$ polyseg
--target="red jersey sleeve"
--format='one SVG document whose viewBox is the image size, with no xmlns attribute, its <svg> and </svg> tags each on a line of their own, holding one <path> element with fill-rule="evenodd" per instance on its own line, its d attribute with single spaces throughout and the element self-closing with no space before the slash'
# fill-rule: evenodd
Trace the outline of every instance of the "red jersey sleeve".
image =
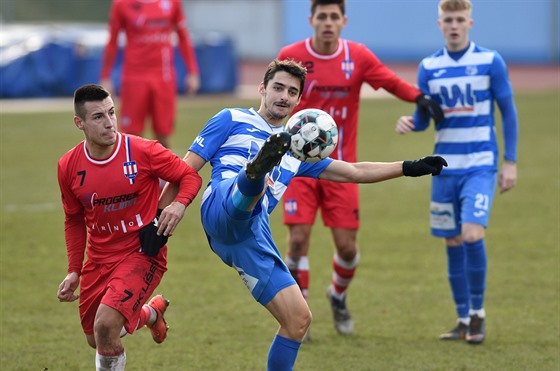
<svg viewBox="0 0 560 371">
<path fill-rule="evenodd" d="M 202 180 L 199 174 L 171 151 L 164 147 L 158 142 L 154 142 L 152 150 L 152 164 L 154 173 L 162 179 L 171 183 L 179 183 L 179 191 L 174 201 L 180 202 L 187 207 L 197 195 L 202 185 Z"/>
<path fill-rule="evenodd" d="M 65 169 L 67 169 L 66 162 L 68 157 L 63 157 L 58 164 L 58 179 L 63 207 L 65 215 L 64 224 L 64 233 L 67 251 L 68 269 L 67 273 L 75 272 L 81 275 L 81 270 L 84 258 L 86 246 L 87 232 L 85 221 L 85 216 L 82 204 L 76 199 L 69 186 L 69 183 Z"/>
<path fill-rule="evenodd" d="M 400 78 L 390 69 L 379 60 L 376 55 L 364 46 L 363 45 L 361 51 L 366 57 L 362 59 L 368 61 L 369 65 L 364 76 L 364 80 L 376 90 L 382 88 L 388 92 L 405 101 L 414 102 L 416 97 L 421 93 L 420 90 L 410 83 Z"/>
</svg>

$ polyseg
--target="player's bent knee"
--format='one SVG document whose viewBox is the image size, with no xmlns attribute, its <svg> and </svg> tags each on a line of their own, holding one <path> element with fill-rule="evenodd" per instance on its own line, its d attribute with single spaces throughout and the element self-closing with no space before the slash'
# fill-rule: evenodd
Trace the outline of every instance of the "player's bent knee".
<svg viewBox="0 0 560 371">
<path fill-rule="evenodd" d="M 296 257 L 300 257 L 305 255 L 307 250 L 305 247 L 307 245 L 305 242 L 298 240 L 290 239 L 289 248 L 290 256 Z"/>
<path fill-rule="evenodd" d="M 471 244 L 476 242 L 484 238 L 484 233 L 471 233 L 469 234 L 464 234 L 463 237 L 463 242 L 469 243 Z"/>
<path fill-rule="evenodd" d="M 306 255 L 308 248 L 310 240 L 310 229 L 302 228 L 302 226 L 291 226 L 289 230 L 289 248 L 292 255 L 299 256 Z"/>
<path fill-rule="evenodd" d="M 312 315 L 310 310 L 299 313 L 295 318 L 292 326 L 289 326 L 288 331 L 290 338 L 297 339 L 303 339 L 312 322 Z"/>
<path fill-rule="evenodd" d="M 460 235 L 457 236 L 448 238 L 445 238 L 445 240 L 446 246 L 451 247 L 458 247 L 462 245 L 462 239 Z"/>
<path fill-rule="evenodd" d="M 107 323 L 103 321 L 96 321 L 94 327 L 94 332 L 97 339 L 106 339 L 110 338 L 111 334 L 111 326 Z"/>
<path fill-rule="evenodd" d="M 351 262 L 355 259 L 358 254 L 357 246 L 354 244 L 351 245 L 337 246 L 337 253 L 340 258 L 346 262 Z"/>
<path fill-rule="evenodd" d="M 483 232 L 485 231 L 483 226 L 474 224 L 470 224 L 472 225 L 464 225 L 461 236 L 463 241 L 464 242 L 469 243 L 473 243 L 480 240 L 484 238 L 485 233 Z"/>
<path fill-rule="evenodd" d="M 120 339 L 120 332 L 122 325 L 117 323 L 110 318 L 107 320 L 101 320 L 97 319 L 94 324 L 94 331 L 95 341 L 97 346 L 101 345 L 100 342 L 111 342 Z"/>
</svg>

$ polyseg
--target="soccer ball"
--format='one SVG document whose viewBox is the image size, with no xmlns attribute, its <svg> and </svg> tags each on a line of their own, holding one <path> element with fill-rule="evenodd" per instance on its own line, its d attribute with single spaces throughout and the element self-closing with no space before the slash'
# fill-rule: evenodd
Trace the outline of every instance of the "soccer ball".
<svg viewBox="0 0 560 371">
<path fill-rule="evenodd" d="M 285 127 L 286 131 L 292 134 L 290 150 L 293 156 L 301 161 L 310 162 L 316 162 L 328 157 L 336 147 L 338 139 L 338 131 L 337 126 L 333 118 L 327 113 L 319 109 L 311 108 L 302 110 L 294 114 L 288 121 Z"/>
</svg>

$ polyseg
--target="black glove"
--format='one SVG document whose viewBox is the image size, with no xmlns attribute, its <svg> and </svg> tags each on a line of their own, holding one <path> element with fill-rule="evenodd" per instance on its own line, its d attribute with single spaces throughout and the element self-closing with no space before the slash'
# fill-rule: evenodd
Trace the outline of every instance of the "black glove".
<svg viewBox="0 0 560 371">
<path fill-rule="evenodd" d="M 432 174 L 432 176 L 436 176 L 440 174 L 443 167 L 448 165 L 445 159 L 439 156 L 428 156 L 412 161 L 404 161 L 402 167 L 404 176 L 416 177 L 425 175 Z"/>
<path fill-rule="evenodd" d="M 159 236 L 157 234 L 159 219 L 163 209 L 158 209 L 156 217 L 147 225 L 140 229 L 139 235 L 141 247 L 141 251 L 147 255 L 151 257 L 158 255 L 160 249 L 166 244 L 168 240 L 168 236 L 163 235 Z"/>
<path fill-rule="evenodd" d="M 441 106 L 428 95 L 426 94 L 420 94 L 415 99 L 418 109 L 424 120 L 428 117 L 432 117 L 436 124 L 443 122 L 444 118 L 444 114 Z"/>
</svg>

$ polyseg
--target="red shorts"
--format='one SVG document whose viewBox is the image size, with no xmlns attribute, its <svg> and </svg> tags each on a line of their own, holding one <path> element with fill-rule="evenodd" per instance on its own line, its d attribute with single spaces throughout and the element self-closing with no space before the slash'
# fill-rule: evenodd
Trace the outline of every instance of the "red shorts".
<svg viewBox="0 0 560 371">
<path fill-rule="evenodd" d="M 123 79 L 120 92 L 120 112 L 119 127 L 122 132 L 141 136 L 144 132 L 145 121 L 150 117 L 152 124 L 152 129 L 155 134 L 163 136 L 169 136 L 173 133 L 176 111 L 176 83 L 174 79 L 171 81 L 164 81 L 152 79 L 139 80 L 137 79 Z"/>
<path fill-rule="evenodd" d="M 118 311 L 126 318 L 125 329 L 132 334 L 136 328 L 139 318 L 142 306 L 151 296 L 155 289 L 160 283 L 166 269 L 166 251 L 162 250 L 158 256 L 152 258 L 140 252 L 135 252 L 114 263 L 104 264 L 96 264 L 87 260 L 83 266 L 80 284 L 80 298 L 79 309 L 82 327 L 85 334 L 93 334 L 94 322 L 98 307 L 102 303 Z"/>
<path fill-rule="evenodd" d="M 358 185 L 353 183 L 338 183 L 329 181 L 306 178 L 294 178 L 289 185 L 283 197 L 284 224 L 314 224 L 317 211 L 320 207 L 323 221 L 325 226 L 332 228 L 359 229 L 359 192 Z"/>
</svg>

